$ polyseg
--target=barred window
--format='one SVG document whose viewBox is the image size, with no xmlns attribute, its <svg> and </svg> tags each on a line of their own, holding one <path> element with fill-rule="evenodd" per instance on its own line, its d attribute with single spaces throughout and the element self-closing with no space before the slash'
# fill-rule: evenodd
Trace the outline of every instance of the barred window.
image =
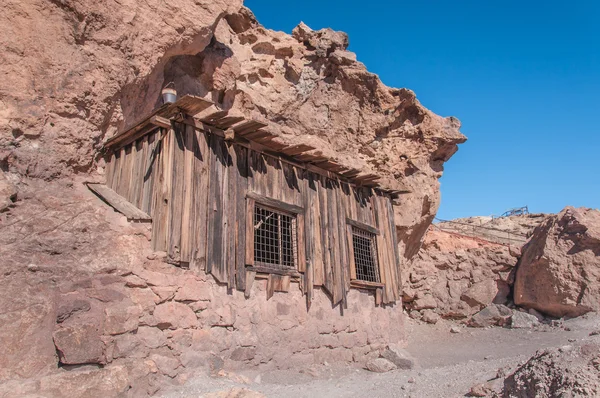
<svg viewBox="0 0 600 398">
<path fill-rule="evenodd" d="M 295 214 L 291 214 L 261 205 L 255 203 L 253 221 L 254 237 L 254 264 L 257 266 L 280 269 L 295 269 L 297 264 L 297 220 Z"/>
<path fill-rule="evenodd" d="M 356 279 L 362 281 L 380 283 L 379 269 L 377 259 L 377 250 L 376 235 L 357 227 L 352 226 L 352 240 L 354 255 L 354 259 L 356 275 Z"/>
</svg>

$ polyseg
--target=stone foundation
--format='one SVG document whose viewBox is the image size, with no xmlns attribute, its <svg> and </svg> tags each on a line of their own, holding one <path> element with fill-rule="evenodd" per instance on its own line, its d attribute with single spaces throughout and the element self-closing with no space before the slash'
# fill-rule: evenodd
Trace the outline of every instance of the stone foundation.
<svg viewBox="0 0 600 398">
<path fill-rule="evenodd" d="M 316 289 L 311 309 L 307 311 L 306 300 L 296 283 L 292 283 L 289 293 L 276 293 L 270 300 L 266 301 L 266 280 L 257 279 L 247 300 L 242 292 L 228 292 L 226 286 L 218 285 L 211 276 L 193 273 L 156 260 L 132 271 L 119 271 L 72 283 L 61 292 L 54 339 L 62 365 L 90 364 L 119 365 L 135 362 L 132 380 L 156 377 L 183 378 L 192 371 L 203 368 L 215 373 L 222 369 L 233 370 L 251 367 L 262 370 L 304 367 L 327 362 L 356 362 L 361 364 L 378 355 L 388 344 L 403 342 L 402 305 L 375 307 L 373 292 L 352 289 L 348 295 L 348 308 L 332 307 L 331 300 L 324 291 Z"/>
</svg>

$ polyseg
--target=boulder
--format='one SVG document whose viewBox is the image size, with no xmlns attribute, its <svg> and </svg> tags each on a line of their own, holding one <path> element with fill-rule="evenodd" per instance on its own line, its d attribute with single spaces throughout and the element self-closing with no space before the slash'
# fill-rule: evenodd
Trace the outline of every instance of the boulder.
<svg viewBox="0 0 600 398">
<path fill-rule="evenodd" d="M 103 352 L 103 344 L 100 333 L 97 325 L 86 323 L 88 324 L 77 324 L 66 327 L 62 327 L 55 331 L 53 335 L 54 344 L 59 355 L 59 359 L 61 363 L 70 365 L 83 364 L 90 364 L 92 363 L 101 364 L 105 363 Z"/>
<path fill-rule="evenodd" d="M 510 318 L 510 327 L 514 329 L 517 328 L 531 328 L 539 323 L 538 318 L 533 315 L 523 312 L 518 311 L 514 311 L 513 315 Z"/>
<path fill-rule="evenodd" d="M 431 324 L 435 324 L 439 321 L 441 317 L 436 313 L 432 310 L 424 310 L 421 319 L 423 321 Z"/>
<path fill-rule="evenodd" d="M 103 369 L 91 368 L 87 367 L 80 370 L 76 370 L 58 373 L 42 378 L 39 383 L 39 394 L 33 396 L 56 397 L 108 397 L 118 397 L 125 396 L 130 387 L 128 370 L 125 366 L 112 366 Z"/>
<path fill-rule="evenodd" d="M 375 358 L 367 362 L 366 367 L 367 370 L 378 373 L 383 373 L 391 371 L 397 369 L 396 365 L 390 361 L 384 358 Z"/>
<path fill-rule="evenodd" d="M 516 371 L 505 379 L 504 384 L 503 397 L 597 397 L 600 393 L 600 346 L 596 343 L 590 343 L 577 347 L 569 347 L 553 348 L 539 351 L 524 364 L 518 367 Z"/>
<path fill-rule="evenodd" d="M 512 315 L 512 310 L 507 307 L 503 305 L 495 304 L 491 304 L 471 317 L 468 322 L 468 326 L 475 327 L 504 326 Z"/>
<path fill-rule="evenodd" d="M 531 239 L 523 248 L 523 253 L 518 265 L 514 287 L 514 304 L 527 308 L 533 308 L 542 313 L 556 317 L 571 316 L 578 316 L 592 310 L 600 310 L 600 211 L 591 209 L 567 207 L 558 214 L 550 216 L 535 230 Z"/>
<path fill-rule="evenodd" d="M 480 306 L 478 307 L 482 308 L 493 302 L 494 298 L 495 298 L 499 291 L 497 283 L 494 279 L 485 279 L 485 280 L 475 283 L 462 295 L 461 299 L 466 302 L 473 307 Z"/>
<path fill-rule="evenodd" d="M 390 344 L 386 349 L 381 355 L 384 358 L 394 364 L 397 368 L 402 369 L 413 369 L 416 364 L 415 360 L 410 353 L 394 344 Z"/>
</svg>

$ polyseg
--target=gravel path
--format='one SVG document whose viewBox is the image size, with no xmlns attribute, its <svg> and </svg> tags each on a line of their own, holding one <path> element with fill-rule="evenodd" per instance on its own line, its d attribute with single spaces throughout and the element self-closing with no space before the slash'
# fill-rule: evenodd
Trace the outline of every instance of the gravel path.
<svg viewBox="0 0 600 398">
<path fill-rule="evenodd" d="M 310 370 L 304 369 L 268 372 L 246 371 L 237 374 L 251 380 L 250 384 L 239 383 L 227 378 L 216 378 L 200 375 L 181 386 L 169 387 L 161 395 L 165 397 L 200 397 L 209 392 L 228 390 L 234 388 L 244 388 L 261 393 L 268 397 L 410 397 L 414 398 L 453 397 L 464 397 L 472 386 L 495 378 L 499 369 L 511 372 L 539 349 L 566 345 L 589 338 L 589 332 L 600 329 L 600 317 L 594 314 L 563 322 L 560 327 L 543 326 L 535 330 L 516 330 L 500 328 L 475 329 L 465 328 L 458 334 L 450 333 L 451 323 L 441 321 L 436 326 L 407 321 L 408 351 L 417 359 L 418 367 L 410 371 L 400 370 L 382 374 L 378 374 L 348 366 L 316 366 Z"/>
</svg>

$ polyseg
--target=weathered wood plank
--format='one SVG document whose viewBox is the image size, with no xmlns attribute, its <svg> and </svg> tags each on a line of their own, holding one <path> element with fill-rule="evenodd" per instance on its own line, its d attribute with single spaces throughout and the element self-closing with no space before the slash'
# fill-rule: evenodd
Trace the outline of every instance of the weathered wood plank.
<svg viewBox="0 0 600 398">
<path fill-rule="evenodd" d="M 171 176 L 172 164 L 171 162 L 174 143 L 174 133 L 171 128 L 162 136 L 158 145 L 160 146 L 160 153 L 158 161 L 158 171 L 155 183 L 154 196 L 154 211 L 152 237 L 153 249 L 159 251 L 167 251 L 169 239 L 169 231 L 168 224 L 170 208 L 171 192 Z"/>
<path fill-rule="evenodd" d="M 171 127 L 171 121 L 167 118 L 157 115 L 150 117 L 149 122 L 149 123 L 159 127 L 166 128 L 168 128 L 167 129 Z"/>
<path fill-rule="evenodd" d="M 244 116 L 227 116 L 215 121 L 214 125 L 218 128 L 224 130 L 244 120 Z"/>
<path fill-rule="evenodd" d="M 169 260 L 175 263 L 181 262 L 181 244 L 182 224 L 183 202 L 184 197 L 185 163 L 185 125 L 180 123 L 174 123 L 174 145 L 172 154 L 171 171 L 171 187 L 169 203 L 170 207 L 168 222 L 169 236 L 167 253 Z"/>
<path fill-rule="evenodd" d="M 333 305 L 336 305 L 342 301 L 344 292 L 343 283 L 343 273 L 340 255 L 341 256 L 338 232 L 338 224 L 339 222 L 337 208 L 338 204 L 336 192 L 335 181 L 329 179 L 327 183 L 328 197 L 328 206 L 327 208 L 330 220 L 329 229 L 330 249 L 333 277 Z"/>
<path fill-rule="evenodd" d="M 311 218 L 307 223 L 307 231 L 311 231 L 312 235 L 311 242 L 312 248 L 312 254 L 309 258 L 313 268 L 313 286 L 322 286 L 324 282 L 324 263 L 322 225 L 320 206 L 320 197 L 319 192 L 320 188 L 320 176 L 307 171 L 307 183 L 308 201 L 306 205 L 307 212 Z"/>
<path fill-rule="evenodd" d="M 310 145 L 304 144 L 297 144 L 288 147 L 282 150 L 281 152 L 289 156 L 292 156 L 299 155 L 305 152 L 316 149 L 316 148 Z"/>
<path fill-rule="evenodd" d="M 275 283 L 274 279 L 278 278 L 278 276 L 270 273 L 267 280 L 266 297 L 267 301 L 274 295 L 275 287 Z"/>
<path fill-rule="evenodd" d="M 227 116 L 228 112 L 229 111 L 223 110 L 221 111 L 216 111 L 205 116 L 199 118 L 200 121 L 208 124 L 215 125 L 217 121 Z"/>
<path fill-rule="evenodd" d="M 191 126 L 183 125 L 184 140 L 183 173 L 179 178 L 183 178 L 183 197 L 181 223 L 181 256 L 180 260 L 187 263 L 191 262 L 192 256 L 192 247 L 193 231 L 195 228 L 195 220 L 193 216 L 195 210 L 193 205 L 194 183 L 193 173 L 194 169 L 194 139 L 195 131 Z"/>
<path fill-rule="evenodd" d="M 158 137 L 159 133 L 155 133 L 148 135 L 144 141 L 145 151 L 145 159 L 143 173 L 143 184 L 142 205 L 141 209 L 152 216 L 153 214 L 152 203 L 153 189 L 157 166 L 158 153 L 157 148 Z"/>
<path fill-rule="evenodd" d="M 375 292 L 375 303 L 377 306 L 381 306 L 383 301 L 383 288 L 377 288 Z"/>
<path fill-rule="evenodd" d="M 330 214 L 328 210 L 328 196 L 327 179 L 320 175 L 319 197 L 320 219 L 321 228 L 320 228 L 322 240 L 321 238 L 323 261 L 323 287 L 328 291 L 330 295 L 333 295 L 333 290 L 334 284 L 332 267 L 330 237 L 330 231 L 329 218 Z"/>
<path fill-rule="evenodd" d="M 373 234 L 377 235 L 381 234 L 379 229 L 372 226 L 353 219 L 347 218 L 346 223 L 358 228 L 365 230 Z"/>
<path fill-rule="evenodd" d="M 356 280 L 357 276 L 356 275 L 356 268 L 354 248 L 353 239 L 353 233 L 351 225 L 347 225 L 346 232 L 348 247 L 349 258 L 350 278 L 352 280 Z"/>
<path fill-rule="evenodd" d="M 246 233 L 245 264 L 248 265 L 254 265 L 254 212 L 255 202 L 253 198 L 247 197 L 246 202 Z"/>
<path fill-rule="evenodd" d="M 267 126 L 267 124 L 253 120 L 249 120 L 247 121 L 233 126 L 236 135 L 243 136 L 259 129 Z"/>
<path fill-rule="evenodd" d="M 249 191 L 246 195 L 249 198 L 254 199 L 256 203 L 259 203 L 273 208 L 282 210 L 291 213 L 296 214 L 300 214 L 304 212 L 304 210 L 302 207 L 265 196 L 258 193 Z"/>
<path fill-rule="evenodd" d="M 141 141 L 139 140 L 132 143 L 132 151 L 130 156 L 132 157 L 132 164 L 130 178 L 130 184 L 128 190 L 128 197 L 130 202 L 135 206 L 139 208 L 140 206 L 138 202 L 139 196 L 139 191 L 141 188 L 141 184 L 143 181 L 140 175 L 142 170 L 140 163 L 142 159 L 142 150 Z"/>
<path fill-rule="evenodd" d="M 399 252 L 398 244 L 397 235 L 394 216 L 394 212 L 391 199 L 386 200 L 386 205 L 388 212 L 388 218 L 390 226 L 390 231 L 392 239 L 393 253 L 394 251 L 395 267 L 396 275 L 395 275 L 397 286 L 397 300 L 402 296 L 402 287 L 400 275 L 401 275 L 401 262 Z"/>
<path fill-rule="evenodd" d="M 105 160 L 106 164 L 105 169 L 105 184 L 110 188 L 112 188 L 112 182 L 114 175 L 115 157 L 116 157 L 114 152 L 111 152 L 111 153 L 105 156 Z"/>
<path fill-rule="evenodd" d="M 226 151 L 228 160 L 226 171 L 226 178 L 224 182 L 223 192 L 224 198 L 224 210 L 225 232 L 223 237 L 224 253 L 223 257 L 225 262 L 224 267 L 226 268 L 225 273 L 227 277 L 227 284 L 230 289 L 234 288 L 236 284 L 236 254 L 237 232 L 237 186 L 239 173 L 238 168 L 238 158 L 235 152 L 235 145 L 226 142 L 224 149 Z"/>
<path fill-rule="evenodd" d="M 235 170 L 236 176 L 236 194 L 235 243 L 235 266 L 236 286 L 239 291 L 245 291 L 246 287 L 246 249 L 246 239 L 253 240 L 253 235 L 247 236 L 246 234 L 247 228 L 246 224 L 247 220 L 247 211 L 246 196 L 248 184 L 248 157 L 246 148 L 236 145 L 235 152 L 237 170 Z"/>
<path fill-rule="evenodd" d="M 209 148 L 207 135 L 199 131 L 194 131 L 193 151 L 194 155 L 193 188 L 193 210 L 192 215 L 194 222 L 193 226 L 192 249 L 192 259 L 190 265 L 190 269 L 197 271 L 206 269 L 207 247 L 208 202 L 209 190 Z"/>
<path fill-rule="evenodd" d="M 390 268 L 390 261 L 389 250 L 390 250 L 386 236 L 386 231 L 383 229 L 387 223 L 384 214 L 381 209 L 380 202 L 376 196 L 373 200 L 374 207 L 377 224 L 382 233 L 382 234 L 376 236 L 377 240 L 377 245 L 379 260 L 380 277 L 381 281 L 385 286 L 383 289 L 383 303 L 386 304 L 395 302 L 394 286 Z"/>
<path fill-rule="evenodd" d="M 126 216 L 128 220 L 143 221 L 151 221 L 150 216 L 143 212 L 107 186 L 103 184 L 94 184 L 90 183 L 86 186 L 112 207 L 119 212 Z"/>
<path fill-rule="evenodd" d="M 208 218 L 207 241 L 207 272 L 211 273 L 219 283 L 228 283 L 228 278 L 226 265 L 227 239 L 231 228 L 229 216 L 230 210 L 227 206 L 228 202 L 229 189 L 227 168 L 231 163 L 225 143 L 221 137 L 210 136 L 210 172 L 209 197 L 208 202 L 210 207 Z"/>
<path fill-rule="evenodd" d="M 252 271 L 246 271 L 245 274 L 245 286 L 244 295 L 246 299 L 250 298 L 251 294 L 252 287 L 256 276 L 256 272 Z"/>
</svg>

